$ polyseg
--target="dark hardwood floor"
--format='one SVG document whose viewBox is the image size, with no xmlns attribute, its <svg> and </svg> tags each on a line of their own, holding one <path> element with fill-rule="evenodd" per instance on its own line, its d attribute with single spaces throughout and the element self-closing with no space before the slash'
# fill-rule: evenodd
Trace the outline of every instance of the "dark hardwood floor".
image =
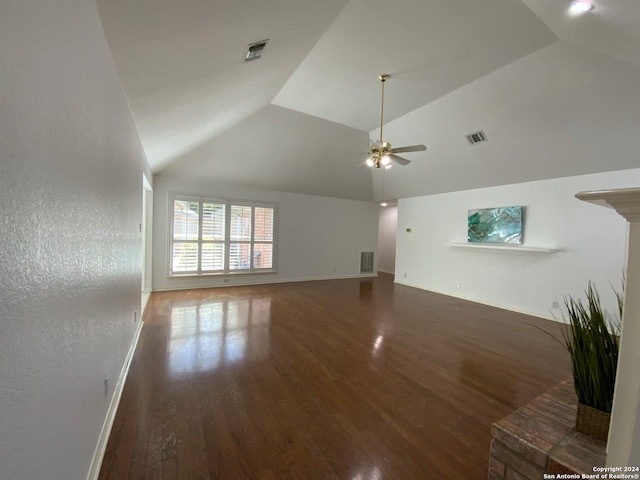
<svg viewBox="0 0 640 480">
<path fill-rule="evenodd" d="M 484 479 L 487 473 L 491 424 L 570 376 L 568 357 L 560 344 L 527 322 L 556 333 L 558 326 L 551 322 L 395 284 L 391 276 L 382 274 L 378 279 L 326 281 L 202 290 L 152 293 L 145 317 L 145 323 L 109 441 L 100 476 L 102 480 L 145 479 L 338 479 L 343 480 Z"/>
</svg>

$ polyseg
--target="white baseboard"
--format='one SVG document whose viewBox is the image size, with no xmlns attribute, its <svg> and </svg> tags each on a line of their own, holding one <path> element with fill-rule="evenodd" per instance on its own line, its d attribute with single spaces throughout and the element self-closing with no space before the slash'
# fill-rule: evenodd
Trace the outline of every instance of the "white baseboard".
<svg viewBox="0 0 640 480">
<path fill-rule="evenodd" d="M 143 322 L 139 321 L 132 343 L 128 352 L 112 397 L 94 453 L 87 477 L 87 480 L 97 480 L 99 476 L 102 463 L 113 424 L 121 398 L 125 382 L 128 375 L 130 365 L 142 330 Z"/>
<path fill-rule="evenodd" d="M 283 279 L 267 279 L 258 281 L 254 280 L 224 283 L 208 284 L 183 284 L 167 287 L 153 288 L 154 292 L 198 289 L 222 288 L 240 286 L 250 286 L 272 284 L 289 283 L 330 280 L 338 280 L 360 278 L 370 278 L 377 277 L 377 273 L 371 273 L 369 274 L 343 275 L 338 275 L 311 277 L 302 277 Z"/>
<path fill-rule="evenodd" d="M 462 295 L 455 292 L 441 290 L 402 280 L 402 281 L 396 279 L 394 283 L 424 290 L 439 294 L 461 299 L 501 309 L 532 316 L 548 320 L 559 321 L 559 318 L 554 318 L 551 313 L 547 314 L 518 307 L 511 305 L 500 304 L 476 297 Z"/>
</svg>

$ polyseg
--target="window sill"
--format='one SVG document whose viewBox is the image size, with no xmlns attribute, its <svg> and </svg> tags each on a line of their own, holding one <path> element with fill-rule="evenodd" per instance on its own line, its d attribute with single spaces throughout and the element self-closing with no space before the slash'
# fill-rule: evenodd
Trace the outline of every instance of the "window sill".
<svg viewBox="0 0 640 480">
<path fill-rule="evenodd" d="M 227 272 L 215 273 L 217 272 L 196 274 L 192 273 L 176 274 L 169 274 L 165 275 L 165 278 L 174 279 L 187 278 L 191 279 L 195 278 L 208 277 L 220 277 L 239 276 L 254 275 L 273 274 L 277 273 L 277 270 L 260 270 L 256 271 L 249 271 Z"/>
</svg>

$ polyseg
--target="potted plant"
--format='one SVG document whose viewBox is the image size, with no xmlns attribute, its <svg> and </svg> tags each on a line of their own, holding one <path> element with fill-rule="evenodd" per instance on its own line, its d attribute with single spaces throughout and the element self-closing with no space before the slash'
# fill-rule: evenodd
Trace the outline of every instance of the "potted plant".
<svg viewBox="0 0 640 480">
<path fill-rule="evenodd" d="M 565 323 L 561 328 L 565 345 L 570 355 L 575 390 L 579 401 L 575 429 L 606 442 L 608 435 L 618 361 L 619 321 L 610 321 L 602 308 L 598 291 L 590 280 L 586 293 L 586 304 L 569 296 L 565 297 L 564 303 L 567 311 L 567 316 L 563 315 Z M 623 298 L 621 293 L 616 292 L 620 319 L 622 315 Z"/>
</svg>

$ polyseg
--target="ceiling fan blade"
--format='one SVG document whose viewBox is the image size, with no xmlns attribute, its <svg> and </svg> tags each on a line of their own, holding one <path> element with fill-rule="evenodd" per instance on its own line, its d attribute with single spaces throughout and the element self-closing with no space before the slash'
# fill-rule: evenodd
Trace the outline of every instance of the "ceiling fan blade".
<svg viewBox="0 0 640 480">
<path fill-rule="evenodd" d="M 411 146 L 401 147 L 397 148 L 393 148 L 391 149 L 391 153 L 402 153 L 409 152 L 424 151 L 428 148 L 424 145 L 413 145 Z"/>
<path fill-rule="evenodd" d="M 407 165 L 412 162 L 409 160 L 394 154 L 388 154 L 389 158 L 396 163 L 402 166 Z"/>
</svg>

